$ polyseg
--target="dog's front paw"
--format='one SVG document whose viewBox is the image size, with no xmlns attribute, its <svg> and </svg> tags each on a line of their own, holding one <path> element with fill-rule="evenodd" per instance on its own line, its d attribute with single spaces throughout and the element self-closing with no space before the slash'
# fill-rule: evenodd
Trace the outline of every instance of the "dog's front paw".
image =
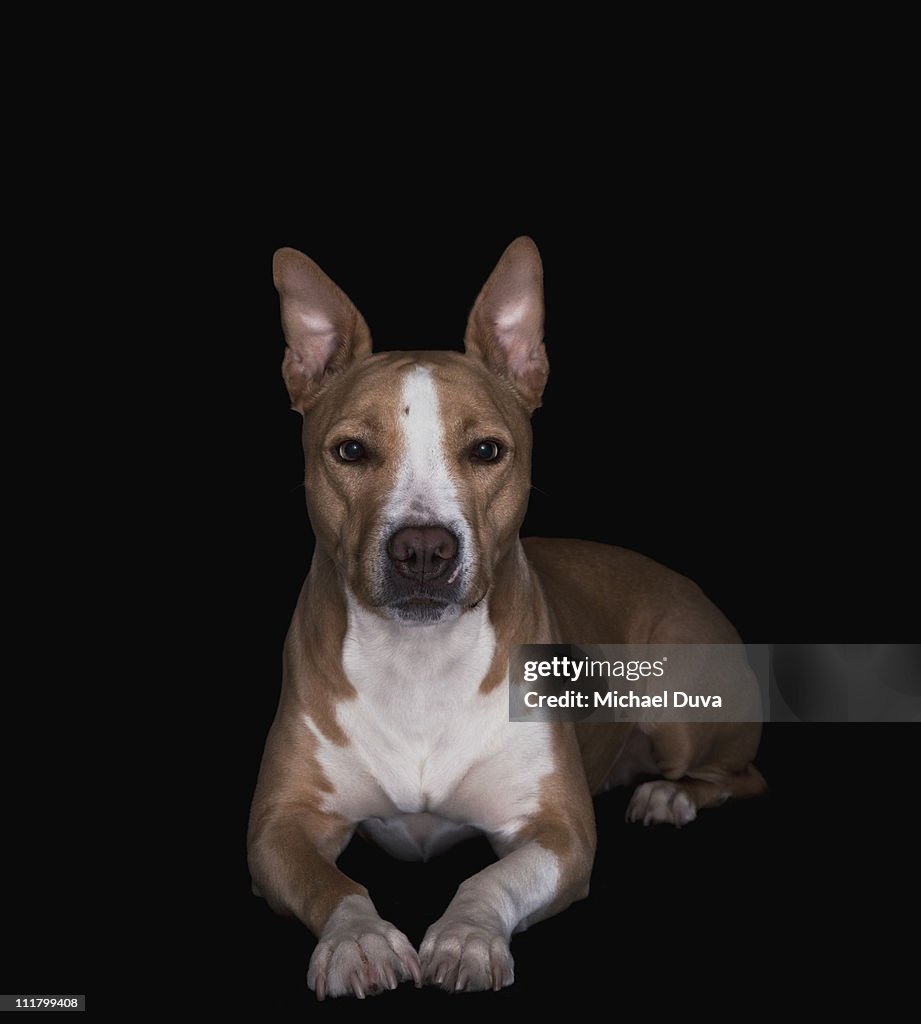
<svg viewBox="0 0 921 1024">
<path fill-rule="evenodd" d="M 514 979 L 514 964 L 507 939 L 497 931 L 459 919 L 452 920 L 446 915 L 428 929 L 420 949 L 424 982 L 453 992 L 495 990 L 511 985 Z"/>
<path fill-rule="evenodd" d="M 412 978 L 419 988 L 422 983 L 422 973 L 416 952 L 405 935 L 390 923 L 381 919 L 368 898 L 361 896 L 351 896 L 344 899 L 328 922 L 311 958 L 307 979 L 309 987 L 314 990 L 319 1000 L 351 994 L 361 999 L 369 995 L 396 988 L 399 983 Z"/>
</svg>

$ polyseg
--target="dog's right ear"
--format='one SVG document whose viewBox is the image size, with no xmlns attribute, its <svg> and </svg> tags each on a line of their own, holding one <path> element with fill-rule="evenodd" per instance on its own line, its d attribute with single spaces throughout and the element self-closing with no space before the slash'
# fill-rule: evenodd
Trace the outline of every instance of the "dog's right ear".
<svg viewBox="0 0 921 1024">
<path fill-rule="evenodd" d="M 521 236 L 508 246 L 480 293 L 470 314 L 464 342 L 466 352 L 483 361 L 498 375 L 509 382 L 530 414 L 540 405 L 549 370 L 543 339 L 544 312 L 541 261 L 537 247 L 531 238 Z"/>
<path fill-rule="evenodd" d="M 282 370 L 293 408 L 303 413 L 308 409 L 324 380 L 341 371 L 353 361 L 371 355 L 371 336 L 365 321 L 349 298 L 309 257 L 292 248 L 282 248 L 275 253 L 273 263 L 274 282 L 280 296 L 282 324 L 287 344 Z"/>
</svg>

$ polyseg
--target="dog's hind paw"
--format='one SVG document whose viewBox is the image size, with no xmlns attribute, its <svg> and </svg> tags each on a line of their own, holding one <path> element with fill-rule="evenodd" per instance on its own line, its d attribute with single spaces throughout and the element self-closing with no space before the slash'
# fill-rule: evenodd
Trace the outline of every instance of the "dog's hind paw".
<svg viewBox="0 0 921 1024">
<path fill-rule="evenodd" d="M 627 808 L 626 817 L 627 822 L 641 822 L 645 825 L 665 823 L 672 824 L 679 828 L 693 821 L 697 815 L 697 809 L 692 798 L 683 786 L 678 783 L 665 780 L 656 780 L 641 784 L 635 791 Z"/>
</svg>

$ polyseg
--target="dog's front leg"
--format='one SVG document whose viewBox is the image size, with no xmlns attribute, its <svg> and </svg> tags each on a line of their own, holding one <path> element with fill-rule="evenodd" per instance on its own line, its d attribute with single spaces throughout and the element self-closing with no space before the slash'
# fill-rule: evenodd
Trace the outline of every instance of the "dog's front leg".
<svg viewBox="0 0 921 1024">
<path fill-rule="evenodd" d="M 379 916 L 365 888 L 349 878 L 335 866 L 335 860 L 350 835 L 344 828 L 317 834 L 308 824 L 322 817 L 307 807 L 291 807 L 260 822 L 251 831 L 249 860 L 256 889 L 276 912 L 297 916 L 319 939 L 311 959 L 306 980 L 319 999 L 351 994 L 360 997 L 396 987 L 399 982 L 411 979 L 421 985 L 421 974 L 417 954 L 403 932 Z"/>
<path fill-rule="evenodd" d="M 307 979 L 318 998 L 351 995 L 359 997 L 393 988 L 400 982 L 411 979 L 421 985 L 421 971 L 416 951 L 402 932 L 379 916 L 365 888 L 344 874 L 335 863 L 353 833 L 353 822 L 321 807 L 327 794 L 312 758 L 308 731 L 288 728 L 293 716 L 280 716 L 269 735 L 251 814 L 248 841 L 248 857 L 255 890 L 278 913 L 296 917 L 319 938 L 311 959 Z"/>
<path fill-rule="evenodd" d="M 513 959 L 509 947 L 511 935 L 587 896 L 595 848 L 595 833 L 591 802 L 586 788 L 583 799 L 575 799 L 560 817 L 542 815 L 542 821 L 533 820 L 519 832 L 512 843 L 493 842 L 499 848 L 508 850 L 500 860 L 463 882 L 442 917 L 429 928 L 420 948 L 424 982 L 452 991 L 498 990 L 514 981 Z"/>
</svg>

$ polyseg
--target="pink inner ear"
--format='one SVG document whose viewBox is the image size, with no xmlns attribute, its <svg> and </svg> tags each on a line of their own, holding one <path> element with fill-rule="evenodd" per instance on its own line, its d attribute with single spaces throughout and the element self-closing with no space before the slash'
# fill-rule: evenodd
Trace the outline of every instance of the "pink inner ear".
<svg viewBox="0 0 921 1024">
<path fill-rule="evenodd" d="M 497 332 L 500 336 L 512 333 L 525 321 L 529 311 L 529 303 L 525 296 L 511 302 L 506 303 L 499 311 L 495 319 L 495 325 Z"/>
<path fill-rule="evenodd" d="M 290 349 L 296 361 L 298 372 L 311 380 L 318 380 L 324 375 L 336 352 L 341 342 L 339 335 L 332 329 L 331 325 L 325 324 L 329 330 L 323 333 L 311 333 L 308 339 L 302 341 L 299 350 Z"/>
<path fill-rule="evenodd" d="M 528 295 L 518 295 L 506 300 L 498 310 L 493 320 L 495 337 L 500 347 L 507 370 L 512 377 L 525 376 L 532 368 L 534 363 L 540 359 L 540 336 L 536 340 L 531 336 L 534 332 L 529 330 L 532 321 L 539 320 L 540 312 L 534 306 Z"/>
<path fill-rule="evenodd" d="M 529 373 L 535 364 L 540 362 L 540 351 L 539 346 L 533 346 L 527 341 L 513 336 L 509 337 L 500 335 L 498 339 L 505 355 L 507 369 L 512 377 L 522 377 Z"/>
<path fill-rule="evenodd" d="M 297 317 L 302 325 L 305 332 L 310 335 L 327 335 L 334 331 L 334 325 L 327 316 L 312 312 L 298 312 Z"/>
</svg>

